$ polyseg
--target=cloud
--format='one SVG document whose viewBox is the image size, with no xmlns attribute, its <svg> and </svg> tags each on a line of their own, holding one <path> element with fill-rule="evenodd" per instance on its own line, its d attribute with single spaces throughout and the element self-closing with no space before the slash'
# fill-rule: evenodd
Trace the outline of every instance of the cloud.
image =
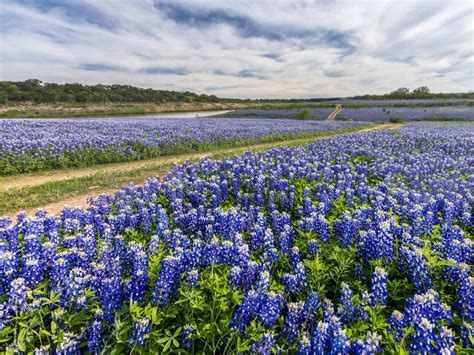
<svg viewBox="0 0 474 355">
<path fill-rule="evenodd" d="M 107 65 L 106 64 L 92 63 L 83 63 L 85 64 L 80 64 L 77 68 L 81 70 L 92 71 L 98 71 L 102 72 L 115 71 L 123 71 L 124 69 L 123 67 Z"/>
<path fill-rule="evenodd" d="M 335 78 L 348 76 L 345 72 L 339 71 L 325 71 L 324 74 L 326 77 L 330 77 Z"/>
<path fill-rule="evenodd" d="M 460 0 L 455 4 L 439 0 L 399 1 L 320 1 L 316 2 L 298 1 L 212 1 L 96 0 L 67 1 L 51 0 L 3 0 L 0 15 L 0 79 L 5 80 L 21 80 L 33 78 L 54 82 L 112 83 L 178 90 L 186 90 L 229 97 L 325 97 L 384 92 L 403 86 L 413 88 L 425 84 L 435 91 L 474 91 L 473 64 L 474 9 L 471 2 Z"/>
<path fill-rule="evenodd" d="M 143 72 L 147 74 L 168 75 L 186 75 L 188 72 L 183 68 L 171 68 L 157 67 L 153 67 L 151 68 L 145 68 L 144 67 Z"/>
</svg>

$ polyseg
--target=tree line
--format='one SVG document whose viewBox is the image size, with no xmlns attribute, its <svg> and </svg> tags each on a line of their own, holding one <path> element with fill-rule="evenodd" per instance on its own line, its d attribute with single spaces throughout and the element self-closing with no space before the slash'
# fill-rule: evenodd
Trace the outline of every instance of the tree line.
<svg viewBox="0 0 474 355">
<path fill-rule="evenodd" d="M 462 93 L 435 93 L 431 92 L 427 86 L 421 86 L 411 91 L 409 88 L 403 87 L 399 88 L 389 93 L 381 95 L 370 95 L 370 94 L 352 97 L 355 99 L 376 100 L 403 99 L 474 99 L 474 92 Z"/>
<path fill-rule="evenodd" d="M 321 103 L 342 98 L 281 99 L 267 99 L 245 100 L 222 98 L 212 95 L 198 94 L 187 91 L 183 92 L 140 88 L 128 85 L 85 85 L 78 83 L 57 84 L 53 83 L 45 83 L 37 79 L 30 79 L 23 81 L 0 81 L 0 104 L 12 102 L 55 103 L 53 102 L 76 103 L 164 103 L 168 102 L 203 103 L 231 102 L 242 101 L 259 103 L 263 102 L 270 103 L 286 103 L 317 102 Z M 462 93 L 432 93 L 428 87 L 422 86 L 411 91 L 407 88 L 400 88 L 387 94 L 354 96 L 353 99 L 377 100 L 394 99 L 474 99 L 474 92 Z"/>
<path fill-rule="evenodd" d="M 68 83 L 64 84 L 46 83 L 36 79 L 30 79 L 28 80 L 15 82 L 11 81 L 0 81 L 0 103 L 17 102 L 50 103 L 56 102 L 75 103 L 106 103 L 110 102 L 147 103 L 184 102 L 191 103 L 195 102 L 204 103 L 225 102 L 231 100 L 219 98 L 214 95 L 210 95 L 198 94 L 186 91 L 184 92 L 140 88 L 128 85 L 85 85 L 78 83 Z"/>
</svg>

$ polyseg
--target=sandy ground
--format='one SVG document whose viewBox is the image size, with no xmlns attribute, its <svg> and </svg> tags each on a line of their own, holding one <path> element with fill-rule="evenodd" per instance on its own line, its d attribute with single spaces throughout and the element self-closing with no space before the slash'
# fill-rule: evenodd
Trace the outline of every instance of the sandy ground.
<svg viewBox="0 0 474 355">
<path fill-rule="evenodd" d="M 239 152 L 263 150 L 268 148 L 301 142 L 306 142 L 309 138 L 301 138 L 299 139 L 290 140 L 279 142 L 258 144 L 236 148 L 225 149 L 208 153 L 197 153 L 165 157 L 143 161 L 114 164 L 110 164 L 103 166 L 72 170 L 68 171 L 52 172 L 48 175 L 28 176 L 18 176 L 6 178 L 0 181 L 0 188 L 6 189 L 37 185 L 52 181 L 57 181 L 94 174 L 98 172 L 129 171 L 141 167 L 152 164 L 180 163 L 189 159 L 201 158 L 208 156 L 224 154 L 227 152 L 232 152 L 238 154 Z M 71 197 L 43 206 L 42 208 L 52 215 L 57 215 L 65 206 L 72 207 L 87 207 L 87 199 L 90 197 L 96 197 L 101 194 L 110 194 L 116 191 L 109 189 Z M 360 133 L 378 130 L 400 128 L 402 124 L 385 124 L 379 126 L 363 129 L 353 133 Z M 29 215 L 33 215 L 37 208 L 26 211 Z M 14 217 L 19 211 L 12 213 L 7 213 L 7 216 Z M 330 138 L 322 136 L 320 139 L 325 139 Z"/>
</svg>

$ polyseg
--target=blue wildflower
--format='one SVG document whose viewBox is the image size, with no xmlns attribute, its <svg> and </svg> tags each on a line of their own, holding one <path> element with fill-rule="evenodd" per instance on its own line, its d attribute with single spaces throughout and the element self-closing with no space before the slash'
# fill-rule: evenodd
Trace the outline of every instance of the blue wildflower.
<svg viewBox="0 0 474 355">
<path fill-rule="evenodd" d="M 186 324 L 188 325 L 183 326 L 182 332 L 180 335 L 181 342 L 180 343 L 183 348 L 188 350 L 191 348 L 195 341 L 196 340 L 191 337 L 195 334 L 195 330 L 190 324 Z"/>
<path fill-rule="evenodd" d="M 148 319 L 142 318 L 144 319 L 141 319 L 136 322 L 131 334 L 130 339 L 128 344 L 130 347 L 134 345 L 138 345 L 139 347 L 143 347 L 145 344 L 145 340 L 147 335 L 151 332 L 151 328 L 149 319 Z"/>
<path fill-rule="evenodd" d="M 251 352 L 254 353 L 258 353 L 260 354 L 267 355 L 271 354 L 276 345 L 275 337 L 273 332 L 267 332 L 263 334 L 263 336 L 257 342 L 252 345 Z"/>
<path fill-rule="evenodd" d="M 387 273 L 384 269 L 380 267 L 376 267 L 374 272 L 372 275 L 372 282 L 370 295 L 369 306 L 373 306 L 379 303 L 382 305 L 386 305 L 387 301 Z"/>
</svg>

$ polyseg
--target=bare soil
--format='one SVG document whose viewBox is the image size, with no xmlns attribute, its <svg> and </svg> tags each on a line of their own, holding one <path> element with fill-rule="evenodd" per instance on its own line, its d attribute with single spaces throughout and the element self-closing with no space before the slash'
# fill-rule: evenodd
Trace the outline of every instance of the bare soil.
<svg viewBox="0 0 474 355">
<path fill-rule="evenodd" d="M 333 121 L 336 117 L 338 113 L 342 110 L 342 106 L 340 105 L 336 105 L 336 109 L 332 112 L 326 117 L 326 121 Z"/>
</svg>

